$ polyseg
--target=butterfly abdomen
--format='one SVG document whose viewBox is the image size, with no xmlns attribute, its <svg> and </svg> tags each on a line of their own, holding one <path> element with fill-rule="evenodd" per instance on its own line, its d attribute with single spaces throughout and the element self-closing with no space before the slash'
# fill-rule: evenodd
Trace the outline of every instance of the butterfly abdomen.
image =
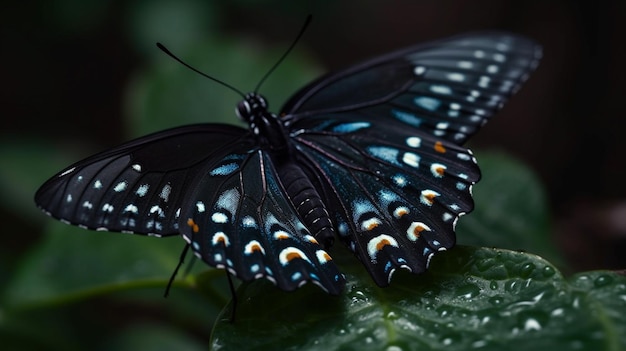
<svg viewBox="0 0 626 351">
<path fill-rule="evenodd" d="M 298 165 L 291 162 L 289 162 L 279 167 L 278 172 L 284 189 L 291 200 L 301 219 L 305 225 L 318 242 L 326 248 L 332 245 L 334 238 L 334 229 L 325 206 L 319 194 L 311 183 L 308 177 Z"/>
</svg>

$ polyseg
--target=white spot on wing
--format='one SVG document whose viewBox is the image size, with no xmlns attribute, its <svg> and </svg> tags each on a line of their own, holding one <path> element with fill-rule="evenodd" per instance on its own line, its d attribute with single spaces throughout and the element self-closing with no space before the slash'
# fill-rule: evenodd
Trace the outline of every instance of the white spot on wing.
<svg viewBox="0 0 626 351">
<path fill-rule="evenodd" d="M 367 245 L 368 253 L 371 259 L 375 260 L 378 252 L 384 248 L 384 246 L 390 245 L 398 248 L 398 243 L 394 238 L 390 236 L 385 234 L 380 235 L 375 237 L 370 240 Z"/>
<path fill-rule="evenodd" d="M 146 195 L 149 189 L 149 184 L 142 184 L 137 188 L 136 193 L 139 197 L 142 197 Z"/>
<path fill-rule="evenodd" d="M 129 212 L 137 214 L 138 212 L 138 207 L 132 204 L 128 204 L 124 210 L 124 212 Z"/>
<path fill-rule="evenodd" d="M 205 209 L 205 204 L 201 201 L 197 201 L 196 203 L 196 207 L 198 212 L 201 213 L 205 212 L 206 208 Z"/>
<path fill-rule="evenodd" d="M 406 139 L 406 141 L 407 145 L 411 147 L 416 148 L 420 147 L 421 143 L 421 138 L 417 137 L 410 137 Z"/>
<path fill-rule="evenodd" d="M 407 233 L 407 237 L 412 241 L 416 241 L 419 239 L 421 231 L 431 231 L 431 228 L 422 222 L 412 222 L 406 232 Z"/>
<path fill-rule="evenodd" d="M 381 222 L 378 218 L 374 217 L 368 219 L 363 221 L 361 224 L 361 230 L 364 231 L 368 231 L 372 230 L 381 224 Z"/>
<path fill-rule="evenodd" d="M 228 221 L 228 217 L 223 213 L 219 212 L 215 212 L 211 217 L 212 221 L 215 223 L 227 223 Z"/>
<path fill-rule="evenodd" d="M 68 174 L 73 172 L 76 168 L 77 167 L 73 167 L 63 172 L 58 176 L 61 177 L 62 177 Z"/>
<path fill-rule="evenodd" d="M 309 258 L 304 254 L 301 250 L 294 247 L 288 247 L 284 249 L 279 253 L 279 260 L 282 265 L 285 266 L 293 259 L 298 258 L 302 259 L 308 262 L 310 262 Z"/>
<path fill-rule="evenodd" d="M 265 250 L 257 240 L 252 240 L 246 244 L 244 249 L 244 253 L 248 255 L 258 251 L 265 255 Z"/>
<path fill-rule="evenodd" d="M 165 184 L 167 185 L 164 185 L 159 196 L 161 198 L 166 202 L 168 201 L 171 190 L 172 189 L 170 184 Z"/>
<path fill-rule="evenodd" d="M 211 241 L 214 246 L 218 245 L 220 242 L 224 244 L 224 246 L 228 247 L 230 244 L 228 236 L 225 233 L 221 232 L 216 232 L 213 236 Z"/>
<path fill-rule="evenodd" d="M 418 168 L 419 166 L 420 157 L 416 154 L 411 152 L 405 152 L 402 159 L 403 162 L 408 165 L 415 168 Z"/>
<path fill-rule="evenodd" d="M 460 73 L 452 72 L 453 73 L 449 73 L 446 75 L 447 77 L 450 81 L 459 82 L 463 82 L 465 79 L 465 75 Z"/>
<path fill-rule="evenodd" d="M 443 85 L 432 85 L 431 87 L 430 85 L 430 90 L 434 93 L 446 95 L 448 95 L 452 94 L 452 91 L 450 87 Z"/>
<path fill-rule="evenodd" d="M 473 62 L 469 61 L 459 61 L 457 65 L 459 68 L 466 69 L 472 69 L 474 65 Z"/>
<path fill-rule="evenodd" d="M 429 111 L 435 111 L 441 104 L 441 102 L 437 99 L 429 97 L 423 96 L 419 96 L 414 99 L 414 103 L 418 106 Z"/>
<path fill-rule="evenodd" d="M 127 187 L 128 183 L 125 181 L 123 181 L 116 184 L 116 186 L 112 189 L 117 192 L 121 192 L 125 190 Z"/>
</svg>

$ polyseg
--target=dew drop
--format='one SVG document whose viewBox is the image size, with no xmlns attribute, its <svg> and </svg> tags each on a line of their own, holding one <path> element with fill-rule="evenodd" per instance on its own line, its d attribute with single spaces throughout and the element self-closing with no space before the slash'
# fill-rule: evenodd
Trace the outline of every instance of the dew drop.
<svg viewBox="0 0 626 351">
<path fill-rule="evenodd" d="M 472 348 L 482 348 L 486 347 L 488 343 L 487 342 L 486 340 L 475 340 L 471 345 Z"/>
<path fill-rule="evenodd" d="M 483 272 L 487 270 L 493 266 L 492 261 L 490 260 L 479 260 L 475 263 L 476 265 L 476 267 L 479 272 Z"/>
<path fill-rule="evenodd" d="M 477 285 L 473 284 L 467 284 L 465 285 L 460 287 L 456 289 L 455 293 L 457 297 L 465 299 L 471 299 L 479 295 L 481 291 L 481 290 Z"/>
<path fill-rule="evenodd" d="M 562 308 L 555 308 L 550 314 L 551 317 L 558 317 L 564 315 L 564 309 Z"/>
<path fill-rule="evenodd" d="M 499 285 L 497 281 L 493 281 L 493 279 L 490 283 L 490 289 L 495 290 L 497 290 Z"/>
<path fill-rule="evenodd" d="M 520 269 L 520 276 L 525 279 L 530 277 L 535 269 L 535 265 L 531 263 L 525 263 Z"/>
<path fill-rule="evenodd" d="M 488 300 L 491 304 L 495 305 L 499 305 L 503 303 L 504 302 L 504 298 L 500 296 L 494 296 L 488 299 Z"/>
<path fill-rule="evenodd" d="M 606 286 L 612 283 L 613 282 L 613 278 L 611 276 L 607 275 L 599 275 L 594 281 L 594 286 L 597 287 L 597 288 Z"/>
<path fill-rule="evenodd" d="M 451 312 L 450 309 L 444 307 L 439 309 L 439 313 L 441 318 L 444 318 L 449 316 Z"/>
<path fill-rule="evenodd" d="M 352 305 L 366 303 L 369 301 L 367 297 L 363 291 L 359 290 L 352 290 L 350 296 L 351 294 L 351 301 Z"/>
<path fill-rule="evenodd" d="M 536 319 L 532 318 L 529 318 L 525 321 L 524 326 L 524 331 L 538 331 L 542 329 L 541 324 Z"/>
<path fill-rule="evenodd" d="M 546 277 L 550 277 L 554 276 L 556 272 L 554 268 L 550 266 L 547 266 L 543 268 L 542 272 L 545 278 Z"/>
<path fill-rule="evenodd" d="M 397 320 L 399 317 L 395 312 L 391 311 L 387 314 L 386 318 L 389 320 Z"/>
<path fill-rule="evenodd" d="M 505 291 L 510 292 L 517 292 L 519 288 L 519 282 L 516 280 L 512 280 L 505 283 Z"/>
</svg>

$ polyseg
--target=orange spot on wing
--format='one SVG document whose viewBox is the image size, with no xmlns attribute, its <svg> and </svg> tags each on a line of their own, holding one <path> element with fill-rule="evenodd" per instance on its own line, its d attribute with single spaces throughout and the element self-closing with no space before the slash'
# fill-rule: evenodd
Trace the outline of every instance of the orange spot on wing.
<svg viewBox="0 0 626 351">
<path fill-rule="evenodd" d="M 378 242 L 376 246 L 376 250 L 378 251 L 382 250 L 385 246 L 390 245 L 392 244 L 386 239 L 384 239 L 379 242 Z"/>
<path fill-rule="evenodd" d="M 195 233 L 198 233 L 199 231 L 199 227 L 195 222 L 193 219 L 189 218 L 187 222 L 187 225 L 193 229 L 191 230 Z"/>
<path fill-rule="evenodd" d="M 422 231 L 426 230 L 425 229 L 423 226 L 419 225 L 415 226 L 413 233 L 418 239 L 420 236 Z"/>
<path fill-rule="evenodd" d="M 435 172 L 441 176 L 445 175 L 444 174 L 444 168 L 442 167 L 437 167 L 433 170 L 435 170 Z"/>
<path fill-rule="evenodd" d="M 254 251 L 262 252 L 262 249 L 260 245 L 255 243 L 256 244 L 251 245 L 250 248 L 250 252 L 256 252 Z"/>
<path fill-rule="evenodd" d="M 429 203 L 433 203 L 434 199 L 437 195 L 433 193 L 428 193 L 424 195 L 424 197 Z"/>
<path fill-rule="evenodd" d="M 296 252 L 292 252 L 286 255 L 287 262 L 297 258 L 302 258 L 300 254 Z"/>
<path fill-rule="evenodd" d="M 444 153 L 446 152 L 446 148 L 443 145 L 441 141 L 437 141 L 436 143 L 435 141 L 434 149 L 435 151 L 440 153 Z"/>
<path fill-rule="evenodd" d="M 328 253 L 324 252 L 323 254 L 322 252 L 323 258 L 327 261 L 331 261 L 332 259 L 330 255 Z"/>
<path fill-rule="evenodd" d="M 367 230 L 370 231 L 374 229 L 379 226 L 379 223 L 375 222 L 370 223 L 367 227 Z"/>
</svg>

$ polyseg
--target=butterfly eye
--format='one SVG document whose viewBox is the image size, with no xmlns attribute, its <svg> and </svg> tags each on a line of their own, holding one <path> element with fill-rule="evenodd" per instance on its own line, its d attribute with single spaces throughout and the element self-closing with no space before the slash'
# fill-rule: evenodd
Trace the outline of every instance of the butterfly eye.
<svg viewBox="0 0 626 351">
<path fill-rule="evenodd" d="M 241 101 L 237 104 L 236 112 L 237 115 L 241 120 L 246 121 L 248 120 L 251 113 L 251 109 L 249 104 L 248 101 L 245 100 Z"/>
</svg>

